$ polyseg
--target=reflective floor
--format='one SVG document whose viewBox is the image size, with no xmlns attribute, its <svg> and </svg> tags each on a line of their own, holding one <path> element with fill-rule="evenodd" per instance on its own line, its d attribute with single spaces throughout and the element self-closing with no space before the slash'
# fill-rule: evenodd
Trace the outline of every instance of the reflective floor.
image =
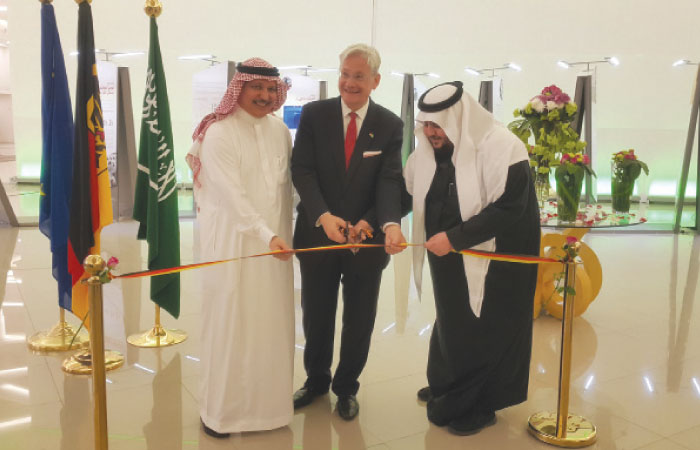
<svg viewBox="0 0 700 450">
<path fill-rule="evenodd" d="M 126 336 L 151 327 L 154 319 L 154 306 L 148 299 L 148 281 L 122 280 L 105 286 L 106 347 L 124 353 L 125 366 L 106 375 L 110 449 L 385 449 L 552 449 L 527 434 L 527 417 L 534 412 L 556 409 L 559 353 L 560 321 L 544 316 L 535 321 L 529 400 L 521 405 L 497 412 L 497 424 L 472 437 L 456 437 L 426 421 L 425 408 L 415 400 L 416 390 L 426 384 L 425 367 L 434 306 L 429 284 L 422 302 L 405 289 L 405 259 L 390 264 L 383 278 L 378 318 L 367 366 L 362 376 L 358 397 L 361 407 L 358 419 L 344 423 L 334 411 L 335 398 L 332 394 L 297 412 L 290 426 L 271 432 L 247 433 L 218 441 L 204 434 L 199 423 L 197 389 L 199 342 L 199 276 L 196 270 L 182 274 L 182 314 L 178 321 L 163 313 L 164 325 L 188 331 L 189 337 L 183 344 L 158 350 L 136 348 L 126 344 Z M 583 239 L 597 252 L 604 270 L 603 290 L 586 312 L 574 321 L 574 355 L 572 369 L 571 412 L 585 416 L 597 426 L 599 439 L 594 449 L 700 449 L 700 311 L 697 307 L 700 240 L 687 235 L 624 233 L 590 233 Z M 30 354 L 25 339 L 37 331 L 51 328 L 58 320 L 54 281 L 51 277 L 49 242 L 37 229 L 0 229 L 0 286 L 0 449 L 54 449 L 73 450 L 92 449 L 91 378 L 64 374 L 59 367 L 67 354 L 43 356 Z M 146 246 L 135 239 L 135 223 L 118 223 L 103 232 L 103 254 L 119 256 L 121 273 L 145 268 Z M 192 241 L 196 231 L 191 221 L 181 221 L 183 264 L 194 261 L 198 252 Z M 295 387 L 303 383 L 301 319 L 297 293 L 297 343 Z M 395 273 L 402 281 L 395 290 Z"/>
</svg>

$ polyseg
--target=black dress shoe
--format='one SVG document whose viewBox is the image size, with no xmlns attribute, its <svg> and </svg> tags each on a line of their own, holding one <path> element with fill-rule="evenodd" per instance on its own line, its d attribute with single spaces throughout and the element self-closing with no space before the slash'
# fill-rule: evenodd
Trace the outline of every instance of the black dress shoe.
<svg viewBox="0 0 700 450">
<path fill-rule="evenodd" d="M 294 410 L 308 405 L 318 396 L 323 395 L 323 393 L 317 393 L 306 387 L 302 387 L 302 388 L 296 391 L 293 396 L 293 400 Z"/>
<path fill-rule="evenodd" d="M 338 401 L 336 406 L 338 414 L 342 419 L 349 421 L 355 418 L 359 411 L 359 403 L 358 403 L 355 395 L 347 395 L 338 397 Z"/>
<path fill-rule="evenodd" d="M 496 423 L 496 417 L 494 412 L 489 411 L 487 412 L 477 412 L 461 418 L 450 421 L 447 428 L 449 432 L 456 435 L 465 436 L 476 434 L 483 429 Z"/>
<path fill-rule="evenodd" d="M 422 388 L 417 391 L 417 396 L 418 400 L 423 402 L 427 402 L 431 400 L 433 396 L 431 390 L 429 386 L 427 386 Z"/>
<path fill-rule="evenodd" d="M 230 433 L 220 433 L 206 426 L 206 424 L 200 419 L 200 421 L 206 434 L 212 437 L 220 439 L 227 438 L 230 436 Z"/>
</svg>

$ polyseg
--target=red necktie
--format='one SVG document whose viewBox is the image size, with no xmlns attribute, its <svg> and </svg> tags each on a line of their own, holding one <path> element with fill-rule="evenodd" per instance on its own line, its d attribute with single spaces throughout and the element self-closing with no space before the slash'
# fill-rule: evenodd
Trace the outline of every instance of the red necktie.
<svg viewBox="0 0 700 450">
<path fill-rule="evenodd" d="M 357 130 L 356 119 L 357 114 L 354 112 L 350 112 L 350 121 L 347 128 L 345 139 L 345 156 L 346 170 L 349 166 L 351 157 L 355 146 L 357 134 Z"/>
</svg>

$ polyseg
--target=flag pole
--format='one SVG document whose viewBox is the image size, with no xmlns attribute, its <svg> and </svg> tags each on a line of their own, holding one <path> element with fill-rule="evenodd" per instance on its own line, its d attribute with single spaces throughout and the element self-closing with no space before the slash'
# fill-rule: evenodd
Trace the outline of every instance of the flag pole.
<svg viewBox="0 0 700 450">
<path fill-rule="evenodd" d="M 89 338 L 87 332 L 83 330 L 76 334 L 76 330 L 71 325 L 66 322 L 64 308 L 59 306 L 59 322 L 48 330 L 39 331 L 30 337 L 27 341 L 28 346 L 32 351 L 41 353 L 60 352 L 66 351 L 72 349 L 79 349 L 86 348 L 89 344 Z M 42 5 L 50 5 L 53 0 L 39 0 Z"/>
<path fill-rule="evenodd" d="M 87 207 L 91 213 L 71 220 L 68 237 L 73 250 L 69 252 L 69 270 L 74 280 L 72 301 L 73 313 L 86 316 L 99 315 L 101 323 L 101 284 L 94 286 L 94 269 L 99 266 L 104 271 L 105 262 L 99 257 L 90 256 L 91 253 L 99 253 L 101 228 L 112 222 L 112 205 L 99 207 L 99 203 L 106 204 L 110 196 L 110 187 L 106 172 L 107 164 L 104 148 L 104 141 L 98 83 L 94 55 L 94 38 L 92 24 L 91 0 L 74 0 L 78 5 L 78 47 L 80 52 L 78 72 L 78 85 L 76 91 L 76 123 L 80 123 L 80 136 L 76 135 L 73 160 L 74 165 L 71 210 L 79 210 Z M 117 369 L 124 364 L 124 356 L 116 351 L 104 350 L 103 336 L 97 338 L 90 323 L 91 342 L 90 349 L 77 353 L 62 362 L 62 371 L 72 374 L 90 374 L 94 371 L 107 371 Z M 89 301 L 99 287 L 100 302 L 99 311 L 95 311 L 95 306 L 83 303 L 85 299 Z M 80 297 L 81 309 L 76 313 L 76 297 Z M 90 205 L 94 200 L 98 203 L 96 211 L 92 211 Z M 93 239 L 86 241 L 87 231 L 93 233 Z M 91 188 L 91 183 L 96 183 L 97 192 Z M 95 158 L 90 166 L 91 155 Z"/>
<path fill-rule="evenodd" d="M 185 331 L 176 329 L 166 329 L 161 324 L 160 316 L 161 308 L 153 294 L 154 283 L 151 279 L 152 298 L 156 304 L 155 308 L 155 324 L 152 329 L 129 336 L 126 341 L 133 346 L 148 348 L 158 348 L 177 344 L 186 340 L 188 336 Z M 152 33 L 149 54 L 149 74 L 152 68 L 155 72 L 155 67 L 151 67 L 151 57 L 159 61 L 156 66 L 160 65 L 160 57 L 157 42 L 157 28 L 155 28 L 155 19 L 162 13 L 162 3 L 158 0 L 146 0 L 144 7 L 145 14 L 151 18 Z M 146 237 L 149 241 L 149 256 L 151 248 L 150 234 L 153 230 L 153 224 L 149 224 L 148 215 L 140 207 L 143 202 L 135 201 L 134 218 L 141 222 L 141 227 L 139 231 L 139 239 Z M 171 292 L 167 294 L 172 297 L 177 296 L 179 302 L 179 278 L 176 295 Z M 161 123 L 166 129 L 170 129 L 169 118 L 166 123 Z M 147 148 L 143 146 L 142 142 L 139 159 Z M 137 179 L 137 199 L 139 198 L 138 181 Z M 154 86 L 155 98 L 159 94 Z M 165 95 L 165 105 L 167 110 L 167 94 Z M 148 86 L 146 96 L 150 95 Z M 179 252 L 176 260 L 179 261 Z M 145 187 L 150 190 L 150 185 Z M 162 202 L 159 197 L 158 203 Z M 154 99 L 153 104 L 157 104 Z M 149 268 L 151 263 L 149 259 Z M 152 180 L 149 185 L 153 184 Z"/>
</svg>

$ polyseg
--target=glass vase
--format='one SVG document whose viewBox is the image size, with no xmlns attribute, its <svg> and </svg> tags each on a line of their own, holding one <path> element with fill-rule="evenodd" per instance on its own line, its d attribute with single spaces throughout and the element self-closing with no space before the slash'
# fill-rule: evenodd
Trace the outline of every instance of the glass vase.
<svg viewBox="0 0 700 450">
<path fill-rule="evenodd" d="M 629 213 L 632 193 L 633 193 L 635 181 L 633 180 L 618 179 L 614 177 L 611 180 L 611 192 L 612 210 L 616 213 Z"/>
<path fill-rule="evenodd" d="M 539 206 L 543 208 L 545 204 L 549 199 L 549 195 L 551 187 L 549 173 L 541 174 L 543 173 L 536 173 L 534 177 L 535 192 Z"/>
<path fill-rule="evenodd" d="M 630 212 L 630 204 L 632 197 L 632 191 L 634 191 L 634 183 L 636 180 L 635 174 L 631 174 L 629 168 L 618 167 L 613 161 L 610 168 L 611 177 L 610 178 L 610 199 L 612 203 L 612 208 L 614 213 L 622 214 L 626 214 Z"/>
<path fill-rule="evenodd" d="M 584 168 L 570 165 L 562 165 L 557 167 L 555 173 L 557 197 L 557 212 L 558 220 L 564 222 L 572 222 L 576 221 L 584 176 Z"/>
</svg>

